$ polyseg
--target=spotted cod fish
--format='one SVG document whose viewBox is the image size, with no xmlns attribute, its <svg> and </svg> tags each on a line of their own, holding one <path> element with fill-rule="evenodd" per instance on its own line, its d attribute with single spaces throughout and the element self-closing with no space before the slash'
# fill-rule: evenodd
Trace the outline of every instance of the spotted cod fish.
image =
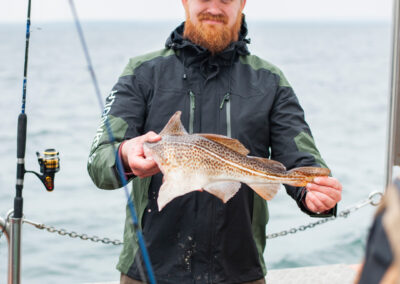
<svg viewBox="0 0 400 284">
<path fill-rule="evenodd" d="M 164 176 L 159 192 L 157 203 L 160 211 L 171 201 L 175 198 L 194 191 L 206 191 L 220 199 L 225 203 L 237 193 L 242 183 L 246 184 L 264 199 L 269 200 L 273 198 L 277 192 L 281 183 L 299 187 L 304 186 L 318 176 L 329 176 L 330 169 L 314 167 L 300 167 L 287 171 L 284 165 L 279 162 L 265 158 L 248 156 L 249 150 L 237 140 L 225 136 L 213 134 L 188 134 L 180 120 L 181 112 L 177 111 L 170 119 L 160 134 L 162 140 L 152 143 L 144 142 L 144 150 L 146 157 L 151 156 L 157 164 Z"/>
</svg>

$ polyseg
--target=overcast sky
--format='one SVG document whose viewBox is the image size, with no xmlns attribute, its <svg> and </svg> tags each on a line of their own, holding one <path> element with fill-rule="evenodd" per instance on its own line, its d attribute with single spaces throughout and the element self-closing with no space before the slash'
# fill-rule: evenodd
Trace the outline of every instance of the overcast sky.
<svg viewBox="0 0 400 284">
<path fill-rule="evenodd" d="M 320 20 L 369 21 L 390 21 L 392 16 L 392 0 L 273 0 L 248 0 L 245 9 L 248 20 L 304 20 L 309 21 Z M 184 14 L 180 0 L 75 0 L 79 16 L 83 20 L 183 20 Z M 67 0 L 32 0 L 32 20 L 36 22 L 49 21 L 71 21 L 71 15 Z M 0 22 L 16 22 L 25 21 L 27 5 L 28 0 L 0 0 Z"/>
</svg>

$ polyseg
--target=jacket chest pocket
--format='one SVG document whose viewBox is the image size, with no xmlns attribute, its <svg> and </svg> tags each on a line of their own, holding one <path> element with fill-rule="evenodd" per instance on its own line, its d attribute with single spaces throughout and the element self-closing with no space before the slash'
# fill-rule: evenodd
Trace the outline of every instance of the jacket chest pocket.
<svg viewBox="0 0 400 284">
<path fill-rule="evenodd" d="M 250 154 L 259 156 L 268 157 L 269 155 L 269 145 L 270 141 L 269 132 L 270 121 L 269 120 L 270 112 L 273 101 L 272 96 L 269 96 L 258 91 L 253 90 L 253 92 L 249 92 L 244 95 L 233 91 L 230 97 L 231 109 L 231 117 L 232 137 L 239 139 L 250 151 Z"/>
<path fill-rule="evenodd" d="M 175 112 L 179 110 L 183 112 L 181 118 L 183 124 L 187 130 L 189 129 L 190 103 L 190 97 L 188 91 L 180 89 L 168 89 L 158 88 L 154 93 L 152 97 L 151 101 L 148 102 L 148 112 L 145 125 L 145 132 L 150 131 L 154 131 L 158 133 L 162 130 L 168 121 Z"/>
</svg>

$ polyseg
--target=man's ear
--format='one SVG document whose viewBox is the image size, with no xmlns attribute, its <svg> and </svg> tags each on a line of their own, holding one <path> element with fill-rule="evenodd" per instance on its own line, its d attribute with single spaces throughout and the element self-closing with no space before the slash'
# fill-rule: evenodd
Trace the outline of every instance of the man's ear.
<svg viewBox="0 0 400 284">
<path fill-rule="evenodd" d="M 182 0 L 183 7 L 184 6 L 188 5 L 187 4 L 187 0 Z"/>
<path fill-rule="evenodd" d="M 245 6 L 246 2 L 246 0 L 242 0 L 241 3 L 241 10 L 243 10 Z M 184 1 L 186 0 L 181 0 Z"/>
</svg>

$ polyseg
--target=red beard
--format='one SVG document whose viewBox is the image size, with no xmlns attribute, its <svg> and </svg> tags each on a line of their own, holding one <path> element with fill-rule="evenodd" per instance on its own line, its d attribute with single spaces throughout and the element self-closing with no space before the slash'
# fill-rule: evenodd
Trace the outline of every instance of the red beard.
<svg viewBox="0 0 400 284">
<path fill-rule="evenodd" d="M 237 20 L 233 27 L 230 30 L 226 25 L 228 21 L 227 17 L 224 15 L 214 15 L 207 13 L 202 13 L 198 15 L 199 24 L 193 24 L 189 16 L 188 12 L 186 13 L 187 17 L 186 19 L 184 33 L 183 35 L 194 43 L 203 47 L 209 50 L 213 55 L 222 51 L 227 47 L 230 43 L 238 40 L 239 32 L 243 16 L 240 11 L 238 15 Z M 211 24 L 203 23 L 204 20 L 210 20 L 219 21 L 223 23 L 223 25 L 215 25 Z"/>
</svg>

